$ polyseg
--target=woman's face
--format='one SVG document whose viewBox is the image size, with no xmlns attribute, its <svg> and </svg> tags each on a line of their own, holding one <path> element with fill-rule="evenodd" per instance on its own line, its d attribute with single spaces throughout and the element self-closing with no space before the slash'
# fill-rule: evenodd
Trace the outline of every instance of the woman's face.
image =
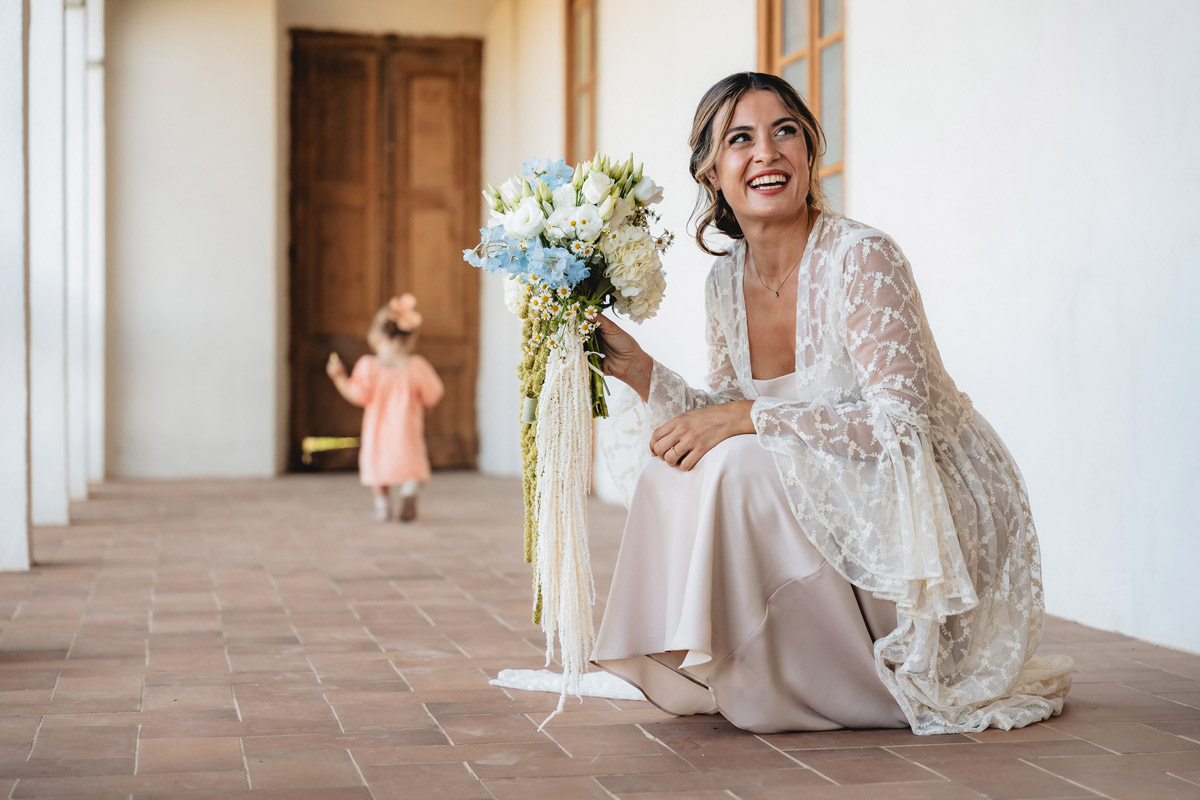
<svg viewBox="0 0 1200 800">
<path fill-rule="evenodd" d="M 752 90 L 740 99 L 734 109 L 729 127 L 718 147 L 715 165 L 708 177 L 723 194 L 744 230 L 748 224 L 791 221 L 804 211 L 809 188 L 808 152 L 800 123 L 772 91 Z"/>
</svg>

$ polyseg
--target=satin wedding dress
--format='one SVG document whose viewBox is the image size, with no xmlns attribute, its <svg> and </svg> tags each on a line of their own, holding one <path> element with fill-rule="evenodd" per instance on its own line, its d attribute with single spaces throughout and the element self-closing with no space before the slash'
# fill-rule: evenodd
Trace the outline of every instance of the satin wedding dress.
<svg viewBox="0 0 1200 800">
<path fill-rule="evenodd" d="M 628 393 L 602 432 L 605 456 L 631 510 L 592 661 L 639 687 L 651 701 L 674 714 L 721 713 L 737 726 L 759 732 L 905 726 L 922 735 L 1018 727 L 1059 714 L 1070 686 L 1071 658 L 1036 656 L 1043 619 L 1040 554 L 1023 480 L 1001 440 L 944 371 L 908 263 L 895 243 L 879 231 L 827 211 L 815 220 L 798 271 L 795 373 L 761 381 L 751 375 L 743 291 L 744 243 L 717 260 L 706 283 L 709 361 L 708 389 L 696 390 L 660 363 L 654 366 L 647 404 Z M 684 411 L 739 398 L 751 398 L 755 435 L 732 437 L 705 455 L 691 472 L 681 472 L 648 457 L 649 432 Z"/>
</svg>

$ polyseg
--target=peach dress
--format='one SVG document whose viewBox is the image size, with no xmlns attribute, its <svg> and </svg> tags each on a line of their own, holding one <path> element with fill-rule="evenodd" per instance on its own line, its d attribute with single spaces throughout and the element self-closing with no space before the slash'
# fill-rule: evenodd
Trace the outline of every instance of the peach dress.
<svg viewBox="0 0 1200 800">
<path fill-rule="evenodd" d="M 424 413 L 442 398 L 444 391 L 443 383 L 430 363 L 419 355 L 412 355 L 404 366 L 388 366 L 380 363 L 376 356 L 367 355 L 356 361 L 348 386 L 351 402 L 363 407 L 362 439 L 359 458 L 361 483 L 367 486 L 387 486 L 400 484 L 410 480 L 427 481 L 431 473 L 424 437 Z"/>
</svg>

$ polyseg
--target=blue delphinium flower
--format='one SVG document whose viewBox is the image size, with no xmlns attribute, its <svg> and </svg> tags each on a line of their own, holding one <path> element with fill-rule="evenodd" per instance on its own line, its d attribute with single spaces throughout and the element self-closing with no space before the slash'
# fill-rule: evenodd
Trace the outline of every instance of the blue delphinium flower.
<svg viewBox="0 0 1200 800">
<path fill-rule="evenodd" d="M 547 255 L 547 249 L 538 241 L 528 241 L 524 250 L 524 274 L 538 280 L 545 280 L 547 269 L 546 261 Z"/>
<path fill-rule="evenodd" d="M 571 262 L 568 266 L 567 273 L 567 281 L 570 286 L 575 286 L 589 276 L 590 270 L 587 260 L 576 257 L 568 251 L 564 251 Z"/>
<path fill-rule="evenodd" d="M 532 182 L 536 177 L 541 177 L 546 183 L 551 192 L 570 181 L 575 171 L 561 159 L 556 160 L 536 158 L 531 158 L 522 165 L 523 175 Z"/>
<path fill-rule="evenodd" d="M 481 241 L 476 248 L 463 251 L 463 258 L 468 263 L 489 272 L 505 272 L 516 275 L 528 274 L 529 270 L 524 249 L 521 242 L 506 236 L 503 227 L 498 222 L 488 227 L 480 229 Z"/>
<path fill-rule="evenodd" d="M 530 274 L 546 285 L 550 290 L 556 290 L 561 288 L 570 289 L 587 275 L 588 271 L 585 263 L 570 253 L 567 249 L 560 247 L 539 247 L 528 250 L 530 268 Z"/>
</svg>

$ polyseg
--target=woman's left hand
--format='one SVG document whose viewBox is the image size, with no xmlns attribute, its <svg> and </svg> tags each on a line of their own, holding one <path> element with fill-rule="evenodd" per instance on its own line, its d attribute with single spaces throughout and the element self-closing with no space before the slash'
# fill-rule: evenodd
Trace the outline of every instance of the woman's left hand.
<svg viewBox="0 0 1200 800">
<path fill-rule="evenodd" d="M 719 443 L 732 436 L 755 432 L 750 413 L 753 400 L 743 399 L 701 408 L 680 415 L 658 428 L 652 433 L 650 447 L 655 457 L 660 458 L 669 465 L 685 471 L 690 470 L 705 454 Z"/>
</svg>

